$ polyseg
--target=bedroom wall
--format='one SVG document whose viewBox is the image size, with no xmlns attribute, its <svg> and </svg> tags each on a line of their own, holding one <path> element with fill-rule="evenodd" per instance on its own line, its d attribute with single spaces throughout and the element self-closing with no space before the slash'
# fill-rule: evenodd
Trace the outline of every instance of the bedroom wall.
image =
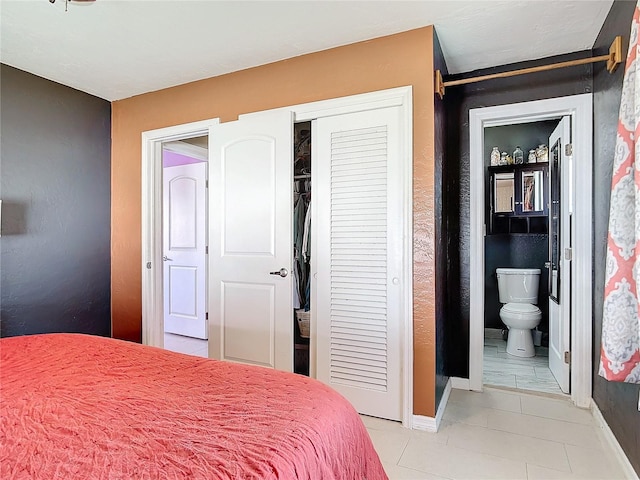
<svg viewBox="0 0 640 480">
<path fill-rule="evenodd" d="M 640 385 L 614 382 L 609 382 L 598 375 L 600 347 L 602 328 L 602 312 L 606 266 L 605 262 L 612 174 L 615 143 L 623 77 L 623 66 L 620 66 L 612 76 L 604 69 L 595 69 L 593 81 L 594 89 L 594 136 L 594 170 L 593 174 L 594 216 L 594 290 L 593 303 L 594 321 L 593 398 L 639 476 L 640 474 L 640 413 L 638 409 Z M 594 54 L 600 55 L 606 53 L 614 37 L 621 34 L 624 40 L 623 51 L 626 59 L 631 22 L 636 2 L 626 2 L 615 1 L 597 39 L 594 48 Z"/>
<path fill-rule="evenodd" d="M 2 235 L 0 246 L 1 271 L 0 276 L 0 333 L 1 337 L 50 332 L 73 332 L 110 336 L 110 102 L 1 64 L 0 70 L 1 161 Z"/>
<path fill-rule="evenodd" d="M 139 342 L 141 338 L 141 221 L 140 217 L 141 179 L 141 135 L 143 131 L 217 117 L 224 121 L 235 120 L 240 114 L 408 85 L 413 85 L 414 150 L 414 414 L 435 417 L 435 312 L 434 149 L 433 26 L 420 29 L 340 47 L 118 101 L 113 103 L 112 136 L 112 314 L 113 336 Z"/>
</svg>

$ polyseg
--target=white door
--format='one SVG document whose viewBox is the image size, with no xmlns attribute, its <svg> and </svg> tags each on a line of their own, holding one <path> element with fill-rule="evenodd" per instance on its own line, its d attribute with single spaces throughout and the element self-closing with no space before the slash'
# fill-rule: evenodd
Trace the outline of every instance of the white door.
<svg viewBox="0 0 640 480">
<path fill-rule="evenodd" d="M 289 371 L 293 371 L 293 321 L 291 276 L 289 272 L 292 264 L 292 148 L 293 124 L 291 111 L 279 111 L 263 112 L 242 116 L 236 121 L 216 125 L 210 129 L 209 146 L 211 169 L 210 198 L 210 248 L 209 252 L 210 280 L 210 332 L 209 353 L 211 358 L 258 365 Z"/>
<path fill-rule="evenodd" d="M 570 222 L 572 210 L 572 160 L 565 150 L 566 144 L 570 142 L 570 117 L 564 117 L 549 138 L 549 174 L 550 178 L 549 227 L 549 260 L 548 264 L 549 286 L 549 367 L 563 392 L 569 393 L 570 373 L 569 357 L 565 359 L 565 352 L 570 352 L 570 323 L 571 313 L 570 309 L 571 275 L 570 269 L 571 241 Z"/>
<path fill-rule="evenodd" d="M 206 296 L 206 162 L 199 162 L 191 164 L 163 168 L 163 287 L 164 331 L 207 340 Z"/>
<path fill-rule="evenodd" d="M 316 324 L 317 378 L 342 393 L 360 413 L 393 420 L 402 420 L 401 354 L 402 232 L 400 221 L 403 215 L 402 184 L 398 166 L 402 160 L 400 141 L 400 110 L 397 106 L 376 110 L 317 119 L 314 141 L 314 200 L 317 204 L 317 226 L 311 230 L 317 236 L 314 262 L 317 302 L 311 307 Z"/>
</svg>

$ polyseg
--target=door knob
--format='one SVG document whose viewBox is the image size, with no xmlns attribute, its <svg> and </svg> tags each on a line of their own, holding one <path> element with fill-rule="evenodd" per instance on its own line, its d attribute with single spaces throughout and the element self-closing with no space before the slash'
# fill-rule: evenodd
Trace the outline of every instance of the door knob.
<svg viewBox="0 0 640 480">
<path fill-rule="evenodd" d="M 270 272 L 270 275 L 278 275 L 284 278 L 285 277 L 288 275 L 288 271 L 286 268 L 282 268 L 278 271 L 276 271 Z"/>
<path fill-rule="evenodd" d="M 163 255 L 163 261 L 173 261 L 173 260 L 169 258 L 165 255 L 164 257 Z"/>
</svg>

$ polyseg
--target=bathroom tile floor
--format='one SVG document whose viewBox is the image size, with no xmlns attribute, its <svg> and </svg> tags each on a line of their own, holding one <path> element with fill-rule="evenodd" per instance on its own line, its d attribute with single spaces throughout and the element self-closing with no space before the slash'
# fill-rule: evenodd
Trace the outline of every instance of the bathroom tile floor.
<svg viewBox="0 0 640 480">
<path fill-rule="evenodd" d="M 536 356 L 529 358 L 522 358 L 513 356 L 506 353 L 506 341 L 501 338 L 492 338 L 485 335 L 484 346 L 483 377 L 483 383 L 487 385 L 534 391 L 553 394 L 563 394 L 548 366 L 548 349 L 544 347 L 536 347 Z"/>
<path fill-rule="evenodd" d="M 577 408 L 566 398 L 553 398 L 485 387 L 482 393 L 452 389 L 439 431 L 435 433 L 405 429 L 398 423 L 365 416 L 361 416 L 390 479 L 440 479 L 565 479 L 569 480 L 588 479 L 618 480 L 626 478 L 622 467 L 590 411 Z"/>
<path fill-rule="evenodd" d="M 207 340 L 205 340 L 168 333 L 164 333 L 164 348 L 175 352 L 208 358 L 208 345 Z"/>
</svg>

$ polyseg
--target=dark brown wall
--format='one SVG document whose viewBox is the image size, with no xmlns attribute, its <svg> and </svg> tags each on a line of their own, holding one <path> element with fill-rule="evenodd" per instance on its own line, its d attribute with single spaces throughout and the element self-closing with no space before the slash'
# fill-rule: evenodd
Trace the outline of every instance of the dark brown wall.
<svg viewBox="0 0 640 480">
<path fill-rule="evenodd" d="M 110 104 L 106 101 L 5 65 L 1 65 L 1 155 L 2 237 L 0 244 L 1 268 L 0 335 L 7 336 L 53 332 L 75 332 L 108 336 L 110 332 Z"/>
<path fill-rule="evenodd" d="M 612 76 L 603 69 L 594 69 L 594 125 L 598 128 L 594 128 L 594 255 L 594 307 L 594 367 L 593 398 L 636 471 L 640 475 L 640 412 L 638 412 L 639 385 L 609 382 L 598 375 L 599 358 L 602 323 L 602 309 L 606 266 L 605 263 L 612 173 L 618 114 L 623 77 L 623 66 L 620 66 Z M 606 53 L 615 36 L 622 35 L 625 42 L 623 51 L 626 58 L 631 22 L 636 1 L 615 1 L 596 41 L 593 52 L 598 55 Z"/>
<path fill-rule="evenodd" d="M 446 196 L 447 210 L 448 247 L 447 288 L 452 293 L 448 296 L 446 332 L 447 345 L 446 372 L 449 376 L 468 378 L 469 346 L 469 296 L 471 288 L 479 288 L 470 284 L 470 204 L 473 200 L 470 195 L 469 144 L 469 109 L 587 93 L 592 91 L 592 65 L 586 65 L 538 73 L 476 83 L 447 89 L 445 99 L 447 107 L 447 166 L 448 176 Z M 591 56 L 591 52 L 587 51 L 478 71 L 449 78 L 454 79 L 499 72 Z"/>
</svg>

